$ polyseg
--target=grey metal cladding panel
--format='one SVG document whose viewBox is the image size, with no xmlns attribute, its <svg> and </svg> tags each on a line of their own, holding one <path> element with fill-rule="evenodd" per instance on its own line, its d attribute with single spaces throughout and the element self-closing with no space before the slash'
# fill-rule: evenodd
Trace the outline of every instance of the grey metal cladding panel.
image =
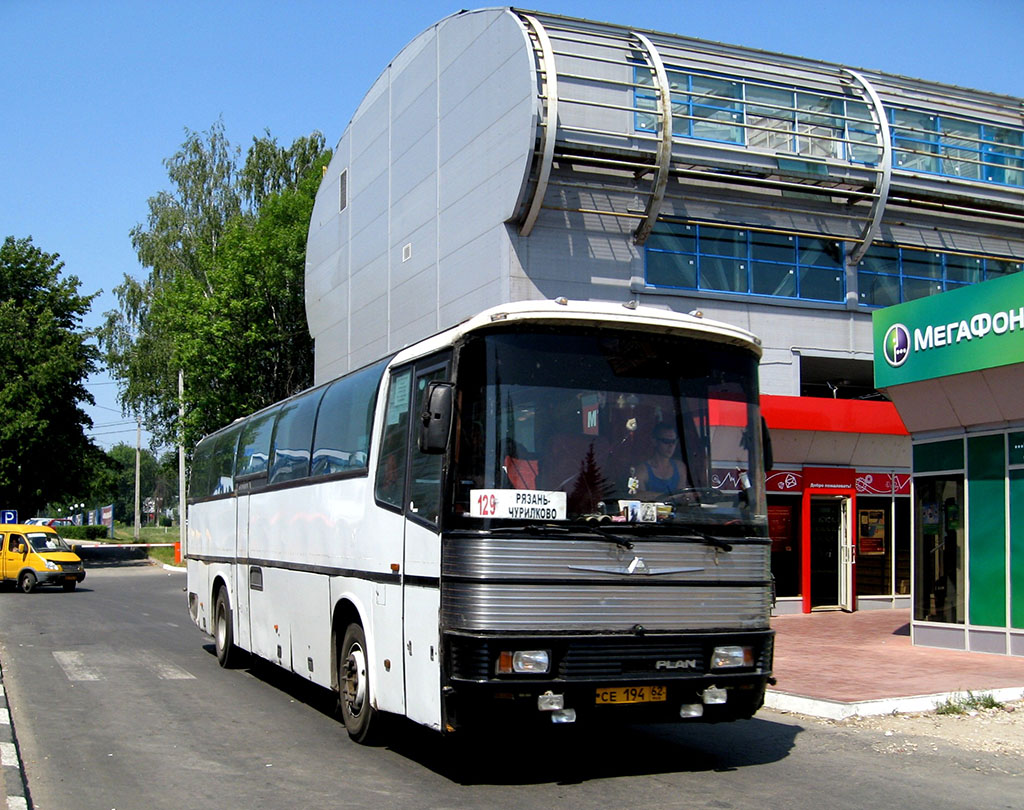
<svg viewBox="0 0 1024 810">
<path fill-rule="evenodd" d="M 526 42 L 522 27 L 518 20 L 505 9 L 488 9 L 455 16 L 442 21 L 438 27 L 439 60 L 438 65 L 441 73 L 445 73 L 455 65 L 458 70 L 461 65 L 477 65 L 481 67 L 474 71 L 478 77 L 486 74 L 484 68 L 495 60 L 504 61 L 508 54 L 518 50 L 526 51 Z"/>
<path fill-rule="evenodd" d="M 656 574 L 645 578 L 650 581 L 726 582 L 745 581 L 764 583 L 769 577 L 769 545 L 734 543 L 732 551 L 726 552 L 704 543 L 689 541 L 668 542 L 636 540 L 633 549 L 625 549 L 613 543 L 596 539 L 507 538 L 497 537 L 459 537 L 446 539 L 442 562 L 442 576 L 455 576 L 463 578 L 506 578 L 565 581 L 570 579 L 589 580 L 605 578 L 612 583 L 638 580 L 643 577 L 625 574 L 625 569 L 635 557 L 641 557 L 648 569 Z"/>
<path fill-rule="evenodd" d="M 349 126 L 352 147 L 351 164 L 356 165 L 367 151 L 383 147 L 383 151 L 386 158 L 386 148 L 390 116 L 389 103 L 389 96 L 388 92 L 383 92 L 372 103 L 365 107 L 361 107 Z"/>
<path fill-rule="evenodd" d="M 631 109 L 634 105 L 632 88 L 616 87 L 570 80 L 564 80 L 559 84 L 559 137 L 575 143 L 590 142 L 600 137 L 592 133 L 574 132 L 565 132 L 560 127 L 578 127 L 626 136 L 631 139 L 635 136 L 634 115 Z M 618 76 L 619 81 L 633 82 L 632 74 Z M 654 152 L 657 147 L 652 139 L 649 151 Z M 569 99 L 589 102 L 585 104 L 572 103 Z"/>
<path fill-rule="evenodd" d="M 389 266 L 387 253 L 381 253 L 376 258 L 352 273 L 350 290 L 352 313 L 361 312 L 378 299 L 385 298 L 388 290 L 388 276 Z M 378 321 L 383 321 L 379 312 L 376 314 Z"/>
<path fill-rule="evenodd" d="M 626 631 L 641 625 L 649 631 L 704 631 L 728 629 L 747 630 L 768 628 L 770 593 L 767 587 L 634 586 L 626 585 L 588 586 L 493 585 L 464 583 L 443 584 L 441 620 L 445 628 L 478 631 L 498 631 L 553 632 L 605 630 Z"/>
<path fill-rule="evenodd" d="M 391 330 L 391 345 L 394 349 L 414 343 L 438 332 L 436 313 L 432 307 L 423 313 L 423 306 L 414 303 L 406 312 L 402 312 L 402 316 L 412 314 L 417 316 L 411 319 L 405 318 L 401 323 L 393 322 Z"/>
<path fill-rule="evenodd" d="M 380 354 L 375 357 L 383 356 L 387 351 L 387 343 L 388 327 L 387 319 L 381 316 L 387 305 L 387 300 L 383 295 L 380 299 L 368 302 L 365 306 L 353 307 L 351 314 L 350 335 L 350 351 L 354 354 L 358 352 L 366 353 L 370 347 L 378 347 Z M 352 367 L 360 365 L 353 358 Z M 366 362 L 376 358 L 372 357 Z"/>
<path fill-rule="evenodd" d="M 438 209 L 444 211 L 459 203 L 471 195 L 475 198 L 472 204 L 475 216 L 485 228 L 511 218 L 515 212 L 524 179 L 527 162 L 523 155 L 505 155 L 508 159 L 503 163 L 498 160 L 502 150 L 495 148 L 495 142 L 502 140 L 501 131 L 495 129 L 469 144 L 458 154 L 441 166 Z"/>
<path fill-rule="evenodd" d="M 391 219 L 392 241 L 397 242 L 405 238 L 402 234 L 407 234 L 427 222 L 436 220 L 437 214 L 437 175 L 433 170 L 433 163 L 416 163 L 417 152 L 427 153 L 434 147 L 429 137 L 423 140 L 423 148 L 411 150 L 395 167 L 392 176 L 391 205 Z"/>
<path fill-rule="evenodd" d="M 309 235 L 307 240 L 306 261 L 307 272 L 312 269 L 316 269 L 325 262 L 330 260 L 337 252 L 340 244 L 339 237 L 341 233 L 341 215 L 336 204 L 333 211 L 328 211 L 324 205 L 317 220 L 315 211 L 309 229 Z M 336 181 L 332 184 L 334 200 L 338 201 L 339 185 Z M 328 188 L 324 191 L 326 197 L 332 189 Z"/>
<path fill-rule="evenodd" d="M 498 152 L 495 159 L 502 164 L 506 163 L 511 155 L 521 155 L 526 151 L 532 150 L 535 134 L 533 115 L 536 107 L 536 90 L 528 80 L 527 67 L 517 55 L 475 87 L 464 91 L 453 87 L 442 78 L 440 115 L 442 138 L 440 159 L 443 163 L 491 128 L 511 111 L 516 111 L 517 125 L 512 135 L 503 135 L 501 142 L 495 141 L 494 145 Z"/>
<path fill-rule="evenodd" d="M 429 315 L 436 320 L 437 283 L 437 275 L 434 267 L 428 267 L 398 285 L 393 285 L 390 297 L 391 329 L 393 333 L 402 328 L 409 323 L 420 319 L 425 315 Z"/>
<path fill-rule="evenodd" d="M 1024 235 L 1019 227 L 1002 227 L 993 222 L 984 222 L 979 219 L 972 220 L 969 233 L 958 230 L 962 223 L 944 223 L 934 217 L 921 217 L 913 220 L 905 219 L 899 222 L 883 223 L 879 241 L 926 247 L 946 251 L 957 251 L 1024 258 Z"/>
<path fill-rule="evenodd" d="M 794 206 L 793 201 L 775 193 L 747 193 L 741 198 L 705 184 L 695 183 L 687 185 L 670 182 L 662 208 L 662 216 L 768 228 L 826 235 L 838 239 L 858 239 L 862 229 L 862 221 L 851 218 L 849 207 L 839 208 L 830 202 L 813 199 L 799 199 L 799 210 Z"/>
<path fill-rule="evenodd" d="M 439 257 L 443 259 L 478 239 L 486 238 L 500 228 L 502 220 L 493 216 L 495 196 L 489 186 L 483 185 L 474 189 L 454 204 L 439 209 L 438 225 Z M 496 256 L 488 260 L 491 265 L 496 261 Z"/>
<path fill-rule="evenodd" d="M 317 385 L 345 373 L 349 370 L 348 359 L 349 346 L 348 341 L 348 321 L 346 316 L 337 322 L 325 328 L 317 335 L 316 342 L 314 384 Z"/>
<path fill-rule="evenodd" d="M 353 195 L 350 206 L 350 238 L 353 242 L 364 236 L 363 231 L 379 229 L 375 232 L 370 237 L 375 240 L 381 239 L 380 223 L 383 219 L 385 225 L 383 230 L 385 242 L 387 230 L 386 225 L 389 200 L 388 172 L 385 170 L 378 175 L 370 185 L 366 186 L 357 198 Z M 360 263 L 353 254 L 352 267 L 359 267 Z"/>
<path fill-rule="evenodd" d="M 447 299 L 442 292 L 440 299 L 442 303 L 439 309 L 440 324 L 455 324 L 475 315 L 490 307 L 499 305 L 510 300 L 504 293 L 505 286 L 503 280 L 491 280 L 484 284 L 476 286 L 471 290 Z"/>
<path fill-rule="evenodd" d="M 473 240 L 463 245 L 458 249 L 439 258 L 440 278 L 440 301 L 447 302 L 463 296 L 475 289 L 493 282 L 501 282 L 505 277 L 505 264 L 501 259 L 505 254 L 500 242 L 502 235 L 497 226 L 476 236 Z M 444 227 L 447 218 L 442 218 L 441 223 Z M 443 235 L 440 244 L 444 247 L 445 241 Z"/>
<path fill-rule="evenodd" d="M 403 234 L 390 248 L 390 286 L 393 291 L 427 268 L 437 275 L 436 236 L 437 223 L 433 217 L 413 230 L 400 230 L 397 225 L 392 228 L 392 235 Z M 407 246 L 410 252 L 409 257 L 403 261 L 403 253 Z"/>
<path fill-rule="evenodd" d="M 401 113 L 393 117 L 391 132 L 391 159 L 393 164 L 400 160 L 407 151 L 430 136 L 431 150 L 426 161 L 431 168 L 437 163 L 437 111 L 436 84 L 432 84 L 413 102 Z M 422 160 L 423 156 L 416 158 Z"/>
<path fill-rule="evenodd" d="M 863 318 L 870 322 L 870 313 L 852 313 L 846 310 L 790 308 L 763 304 L 748 308 L 749 328 L 756 334 L 765 336 L 765 342 L 780 348 L 811 349 L 811 353 L 827 355 L 831 352 L 861 352 L 869 360 L 872 353 L 871 332 L 851 328 L 851 320 Z M 735 318 L 729 323 L 738 322 Z"/>
<path fill-rule="evenodd" d="M 321 326 L 329 322 L 338 309 L 347 309 L 347 277 L 340 272 L 340 266 L 344 259 L 344 251 L 339 251 L 329 260 L 324 262 L 316 269 L 307 271 L 305 278 L 305 302 L 308 322 L 312 331 L 314 324 Z"/>
<path fill-rule="evenodd" d="M 389 67 L 392 121 L 399 118 L 410 104 L 417 102 L 424 94 L 436 96 L 436 88 L 430 91 L 430 86 L 436 83 L 437 71 L 436 28 L 426 31 L 404 48 Z"/>
</svg>

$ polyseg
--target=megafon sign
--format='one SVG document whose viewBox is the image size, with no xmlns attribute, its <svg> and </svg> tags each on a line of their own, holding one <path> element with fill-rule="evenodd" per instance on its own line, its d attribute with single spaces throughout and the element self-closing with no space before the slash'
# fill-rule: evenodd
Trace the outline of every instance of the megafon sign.
<svg viewBox="0 0 1024 810">
<path fill-rule="evenodd" d="M 875 388 L 1024 362 L 1024 272 L 878 310 L 873 313 Z"/>
</svg>

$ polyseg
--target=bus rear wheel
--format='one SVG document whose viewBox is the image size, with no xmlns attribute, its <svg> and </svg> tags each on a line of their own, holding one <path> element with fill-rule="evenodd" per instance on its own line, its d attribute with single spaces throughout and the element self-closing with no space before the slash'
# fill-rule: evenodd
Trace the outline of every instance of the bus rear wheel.
<svg viewBox="0 0 1024 810">
<path fill-rule="evenodd" d="M 366 640 L 363 629 L 359 624 L 353 623 L 348 626 L 345 633 L 338 662 L 339 706 L 346 729 L 353 740 L 360 743 L 369 744 L 375 739 L 380 723 L 377 711 L 372 704 L 367 668 Z"/>
</svg>

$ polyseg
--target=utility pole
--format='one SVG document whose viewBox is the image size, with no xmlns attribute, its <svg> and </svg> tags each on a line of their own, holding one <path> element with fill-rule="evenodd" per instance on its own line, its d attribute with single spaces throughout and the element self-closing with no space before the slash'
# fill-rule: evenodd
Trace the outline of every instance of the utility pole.
<svg viewBox="0 0 1024 810">
<path fill-rule="evenodd" d="M 135 467 L 135 489 L 134 508 L 135 512 L 134 523 L 134 540 L 136 543 L 140 542 L 141 528 L 140 510 L 141 512 L 140 493 L 141 449 L 141 420 L 137 415 L 137 437 Z"/>
<path fill-rule="evenodd" d="M 183 440 L 183 433 L 185 412 L 184 395 L 184 383 L 183 370 L 179 368 L 178 382 L 179 404 L 179 440 L 178 444 L 179 504 L 179 546 L 182 557 L 187 553 L 186 530 L 186 491 L 185 468 L 185 450 Z"/>
</svg>

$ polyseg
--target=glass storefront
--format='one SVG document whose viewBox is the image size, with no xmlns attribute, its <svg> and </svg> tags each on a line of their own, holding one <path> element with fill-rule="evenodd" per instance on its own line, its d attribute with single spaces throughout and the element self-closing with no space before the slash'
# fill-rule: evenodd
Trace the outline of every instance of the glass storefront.
<svg viewBox="0 0 1024 810">
<path fill-rule="evenodd" d="M 797 495 L 768 495 L 769 530 L 772 541 L 771 568 L 774 577 L 777 597 L 801 597 L 801 497 Z"/>
<path fill-rule="evenodd" d="M 804 597 L 804 565 L 808 566 L 811 585 L 810 599 L 812 606 L 836 605 L 838 601 L 841 499 L 824 495 L 820 491 L 768 494 L 769 533 L 772 539 L 771 565 L 778 599 Z M 873 603 L 911 594 L 911 501 L 908 494 L 890 495 L 872 495 L 858 494 L 856 498 L 856 514 L 845 519 L 851 522 L 845 529 L 852 533 L 854 550 L 854 592 L 858 599 L 874 597 Z M 803 498 L 811 498 L 808 527 L 802 524 Z M 809 538 L 809 548 L 804 550 L 805 532 Z"/>
<path fill-rule="evenodd" d="M 891 595 L 908 595 L 910 591 L 910 502 L 908 497 L 872 497 L 860 496 L 857 500 L 856 541 L 857 548 L 856 567 L 856 591 L 858 596 Z"/>
<path fill-rule="evenodd" d="M 963 473 L 915 477 L 915 565 L 914 620 L 961 624 L 965 622 L 964 513 L 964 478 Z"/>
</svg>

